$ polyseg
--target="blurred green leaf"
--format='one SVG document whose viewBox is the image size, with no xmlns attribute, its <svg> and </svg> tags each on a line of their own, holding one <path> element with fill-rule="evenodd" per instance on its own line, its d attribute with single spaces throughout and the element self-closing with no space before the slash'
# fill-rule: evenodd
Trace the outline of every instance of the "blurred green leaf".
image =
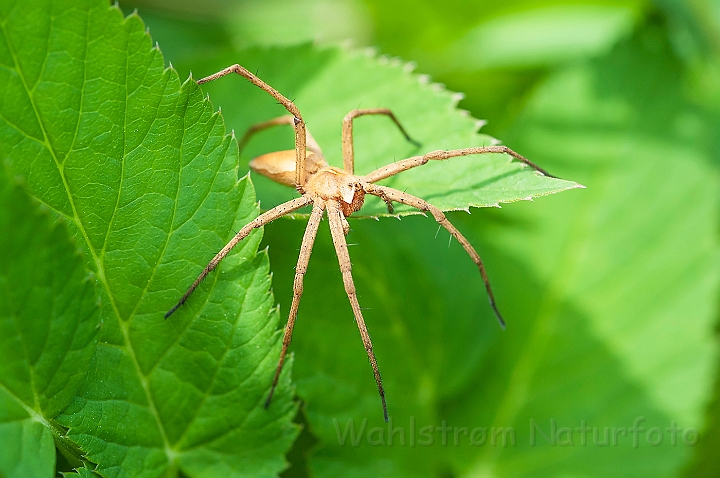
<svg viewBox="0 0 720 478">
<path fill-rule="evenodd" d="M 164 68 L 163 59 L 136 15 L 124 19 L 120 11 L 101 0 L 67 1 L 4 2 L 0 8 L 0 84 L 3 92 L 0 112 L 0 152 L 13 174 L 25 177 L 31 194 L 64 219 L 87 257 L 87 267 L 96 273 L 101 298 L 103 331 L 86 381 L 59 421 L 70 429 L 69 435 L 104 476 L 156 476 L 181 472 L 189 476 L 272 476 L 284 467 L 284 454 L 297 433 L 290 422 L 295 412 L 287 367 L 272 408 L 263 408 L 278 355 L 278 316 L 270 290 L 269 268 L 266 254 L 255 255 L 260 233 L 251 236 L 169 321 L 162 316 L 174 304 L 217 250 L 243 225 L 258 213 L 250 180 L 238 180 L 237 143 L 225 131 L 223 121 L 193 82 L 180 83 L 176 71 Z M 66 404 L 52 406 L 56 414 Z"/>
<path fill-rule="evenodd" d="M 685 477 L 712 478 L 717 476 L 720 472 L 720 463 L 717 459 L 717 450 L 720 445 L 720 378 L 716 375 L 713 401 L 708 408 L 706 413 L 704 426 L 701 431 L 702 440 L 698 444 L 694 451 L 693 457 L 684 470 L 681 476 Z"/>
<path fill-rule="evenodd" d="M 350 39 L 363 45 L 368 43 L 371 27 L 367 9 L 360 0 L 245 0 L 237 5 L 232 14 L 226 21 L 235 34 L 235 46 L 280 45 L 295 45 L 301 42 L 336 42 Z"/>
<path fill-rule="evenodd" d="M 648 6 L 648 0 L 484 0 L 476 2 L 453 0 L 438 2 L 431 0 L 364 0 L 372 14 L 374 30 L 373 43 L 385 53 L 414 60 L 421 71 L 431 74 L 438 81 L 447 84 L 448 88 L 466 93 L 466 98 L 459 104 L 478 118 L 489 119 L 488 134 L 499 134 L 522 110 L 526 101 L 550 68 L 563 60 L 572 60 L 583 54 L 595 56 L 606 51 L 629 34 L 632 21 L 640 21 Z M 586 29 L 579 31 L 574 22 L 582 19 Z M 523 51 L 531 50 L 543 58 L 532 58 Z M 541 15 L 553 25 L 539 23 Z M 553 15 L 564 12 L 565 22 Z M 590 42 L 587 35 L 595 31 L 595 40 Z M 532 26 L 534 34 L 520 28 Z M 601 15 L 588 18 L 591 11 Z"/>
<path fill-rule="evenodd" d="M 482 456 L 475 460 L 473 471 L 490 468 L 510 474 L 546 473 L 558 469 L 577 474 L 675 476 L 691 454 L 711 388 L 718 345 L 711 334 L 718 311 L 716 297 L 718 282 L 717 200 L 718 176 L 713 121 L 683 95 L 682 64 L 670 51 L 665 30 L 651 24 L 603 60 L 558 71 L 536 94 L 525 113 L 509 135 L 529 151 L 588 184 L 587 195 L 574 202 L 549 200 L 532 211 L 518 209 L 516 219 L 529 225 L 521 230 L 499 229 L 490 232 L 491 243 L 515 258 L 530 247 L 540 251 L 528 264 L 534 275 L 547 284 L 547 293 L 537 304 L 532 327 L 536 353 L 523 353 L 509 371 L 514 383 L 503 392 L 512 402 L 496 408 L 492 423 L 527 423 L 530 418 L 554 418 L 559 423 L 577 427 L 584 418 L 590 426 L 628 428 L 638 419 L 645 429 L 636 448 L 627 440 L 624 446 L 604 449 L 591 444 L 584 450 L 545 446 Z M 663 442 L 653 447 L 651 433 L 651 428 L 659 428 Z M 476 407 L 466 406 L 465 413 L 477 417 Z M 682 431 L 672 440 L 673 423 Z M 585 334 L 573 328 L 583 326 Z"/>
<path fill-rule="evenodd" d="M 598 5 L 558 5 L 529 10 L 494 18 L 480 24 L 449 48 L 446 68 L 458 71 L 471 71 L 485 68 L 512 67 L 536 67 L 606 53 L 623 37 L 628 35 L 636 22 L 634 8 Z"/>
<path fill-rule="evenodd" d="M 64 224 L 54 223 L 47 212 L 40 212 L 37 206 L 19 186 L 13 185 L 0 164 L 0 230 L 4 231 L 0 238 L 0 366 L 0 446 L 0 476 L 24 478 L 53 476 L 55 457 L 53 438 L 64 442 L 63 430 L 53 423 L 53 419 L 68 405 L 83 381 L 97 344 L 99 325 L 99 310 L 92 281 L 88 279 L 83 262 L 69 238 Z"/>
</svg>

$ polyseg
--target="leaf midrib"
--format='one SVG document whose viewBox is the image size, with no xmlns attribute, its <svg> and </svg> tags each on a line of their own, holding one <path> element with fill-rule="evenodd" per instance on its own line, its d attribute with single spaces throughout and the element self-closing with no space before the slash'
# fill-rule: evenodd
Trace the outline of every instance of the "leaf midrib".
<svg viewBox="0 0 720 478">
<path fill-rule="evenodd" d="M 18 75 L 25 90 L 43 135 L 43 143 L 48 150 L 55 163 L 59 173 L 73 213 L 72 217 L 63 214 L 75 223 L 87 246 L 97 270 L 97 277 L 107 295 L 114 314 L 124 338 L 125 343 L 122 347 L 127 353 L 132 362 L 141 385 L 148 401 L 148 407 L 156 422 L 161 437 L 163 441 L 163 450 L 170 465 L 174 462 L 174 455 L 167 438 L 165 430 L 156 407 L 145 376 L 143 374 L 131 343 L 128 330 L 123 320 L 106 279 L 103 265 L 86 232 L 79 217 L 75 203 L 65 176 L 64 171 L 55 151 L 49 141 L 45 126 L 23 72 L 19 65 L 17 54 L 3 22 L 0 27 L 5 38 Z M 44 424 L 52 430 L 48 422 L 43 420 Z M 80 99 L 84 102 L 84 93 Z"/>
</svg>

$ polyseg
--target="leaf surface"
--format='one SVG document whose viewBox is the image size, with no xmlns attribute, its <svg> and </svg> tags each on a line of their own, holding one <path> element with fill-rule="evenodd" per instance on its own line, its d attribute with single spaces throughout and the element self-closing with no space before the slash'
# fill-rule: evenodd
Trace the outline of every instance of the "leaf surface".
<svg viewBox="0 0 720 478">
<path fill-rule="evenodd" d="M 0 165 L 0 230 L 5 231 L 0 237 L 0 380 L 0 463 L 0 475 L 10 477 L 53 477 L 55 460 L 53 436 L 62 441 L 63 430 L 51 421 L 69 404 L 84 378 L 97 344 L 99 325 L 99 314 L 93 282 L 87 276 L 83 261 L 69 237 L 65 225 L 53 221 L 47 211 L 41 212 L 24 190 L 13 184 Z"/>
<path fill-rule="evenodd" d="M 225 131 L 222 119 L 192 81 L 181 84 L 174 69 L 165 69 L 163 57 L 136 14 L 123 19 L 121 12 L 100 0 L 66 1 L 5 2 L 0 9 L 0 84 L 4 92 L 0 106 L 0 153 L 14 174 L 24 177 L 32 194 L 67 222 L 97 279 L 102 307 L 102 338 L 91 363 L 88 379 L 59 420 L 103 476 L 173 476 L 180 471 L 189 476 L 272 476 L 285 466 L 283 456 L 297 432 L 290 422 L 295 412 L 287 367 L 271 409 L 263 408 L 278 355 L 278 313 L 273 309 L 267 255 L 255 253 L 261 234 L 253 234 L 210 276 L 183 308 L 166 321 L 163 317 L 208 262 L 237 229 L 257 215 L 253 188 L 248 179 L 238 179 L 237 144 Z"/>
</svg>

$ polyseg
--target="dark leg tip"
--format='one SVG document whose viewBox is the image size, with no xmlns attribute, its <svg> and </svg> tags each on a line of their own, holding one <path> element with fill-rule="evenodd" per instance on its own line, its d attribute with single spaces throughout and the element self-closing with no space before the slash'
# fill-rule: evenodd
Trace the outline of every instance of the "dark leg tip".
<svg viewBox="0 0 720 478">
<path fill-rule="evenodd" d="M 164 318 L 166 319 L 168 318 L 184 304 L 185 300 L 185 298 L 184 298 L 174 306 L 167 312 L 165 313 Z"/>
<path fill-rule="evenodd" d="M 269 409 L 273 397 L 274 391 L 274 386 L 272 390 L 271 390 L 269 395 L 265 402 L 264 407 L 266 410 Z"/>
<path fill-rule="evenodd" d="M 491 302 L 491 305 L 494 312 L 502 330 L 506 330 L 506 323 L 503 318 L 499 311 L 494 303 Z"/>
</svg>

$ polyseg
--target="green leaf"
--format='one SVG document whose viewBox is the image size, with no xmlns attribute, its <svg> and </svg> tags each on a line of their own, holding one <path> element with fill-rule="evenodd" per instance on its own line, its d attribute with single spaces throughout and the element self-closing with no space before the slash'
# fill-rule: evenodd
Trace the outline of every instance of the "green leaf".
<svg viewBox="0 0 720 478">
<path fill-rule="evenodd" d="M 63 478 L 72 478 L 76 477 L 83 478 L 96 478 L 100 475 L 85 467 L 77 468 L 74 472 L 66 473 L 61 473 Z"/>
<path fill-rule="evenodd" d="M 357 108 L 390 107 L 412 137 L 423 144 L 419 147 L 407 142 L 388 118 L 379 116 L 358 118 L 354 124 L 355 168 L 357 174 L 364 174 L 394 161 L 431 151 L 497 144 L 496 139 L 475 132 L 482 123 L 457 110 L 456 104 L 462 96 L 444 90 L 441 85 L 430 83 L 427 77 L 411 74 L 408 65 L 382 58 L 378 60 L 371 52 L 329 49 L 318 52 L 307 46 L 283 49 L 257 49 L 230 53 L 193 63 L 195 73 L 211 74 L 225 66 L 239 62 L 296 103 L 331 165 L 341 166 L 341 122 L 346 113 Z M 545 177 L 505 155 L 494 154 L 434 161 L 381 182 L 424 198 L 443 210 L 466 209 L 470 207 L 485 207 L 545 195 L 580 186 L 574 182 Z M 286 114 L 285 110 L 264 92 L 240 78 L 229 77 L 202 86 L 218 104 L 223 105 L 224 116 L 237 132 L 244 132 L 253 124 Z M 251 140 L 243 155 L 248 159 L 266 152 L 292 148 L 292 129 L 261 134 Z M 264 209 L 296 196 L 292 189 L 277 185 L 264 178 L 257 178 L 259 197 Z M 359 215 L 375 216 L 387 213 L 384 203 L 376 198 L 369 198 Z M 398 213 L 407 214 L 411 209 L 399 206 Z"/>
<path fill-rule="evenodd" d="M 271 408 L 263 408 L 279 353 L 278 312 L 273 308 L 267 254 L 255 255 L 261 234 L 253 234 L 209 277 L 183 308 L 166 321 L 163 317 L 222 245 L 257 213 L 253 189 L 247 177 L 238 181 L 237 145 L 207 99 L 192 80 L 181 84 L 175 71 L 164 67 L 164 61 L 136 14 L 123 19 L 121 12 L 100 0 L 5 2 L 0 8 L 0 153 L 14 174 L 24 177 L 32 194 L 65 220 L 87 258 L 86 266 L 96 274 L 102 306 L 102 334 L 87 379 L 59 420 L 103 476 L 238 476 L 272 476 L 285 466 L 283 456 L 297 433 L 290 421 L 295 413 L 287 365 Z"/>
<path fill-rule="evenodd" d="M 63 442 L 62 430 L 52 421 L 70 402 L 83 381 L 96 346 L 99 327 L 99 310 L 92 281 L 88 279 L 82 259 L 70 239 L 65 225 L 52 220 L 47 211 L 42 212 L 21 188 L 8 180 L 4 168 L 0 165 L 0 230 L 4 231 L 0 238 L 0 373 L 0 456 L 0 475 L 10 477 L 52 477 L 56 455 L 52 437 Z"/>
</svg>

